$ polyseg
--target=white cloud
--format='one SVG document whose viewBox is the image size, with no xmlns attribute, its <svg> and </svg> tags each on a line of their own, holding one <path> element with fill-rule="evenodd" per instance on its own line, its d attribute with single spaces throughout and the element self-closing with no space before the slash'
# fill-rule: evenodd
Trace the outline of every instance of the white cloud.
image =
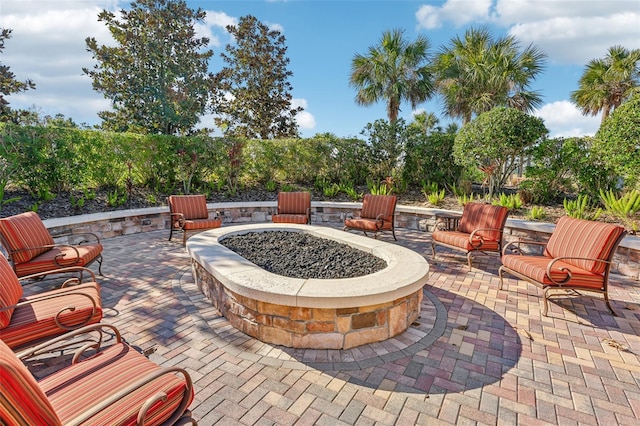
<svg viewBox="0 0 640 426">
<path fill-rule="evenodd" d="M 593 136 L 597 131 L 599 127 L 601 119 L 601 115 L 593 116 L 583 116 L 574 104 L 568 101 L 557 101 L 543 106 L 534 113 L 534 115 L 544 120 L 545 125 L 550 132 L 549 137 Z"/>
<path fill-rule="evenodd" d="M 419 28 L 431 29 L 440 28 L 449 21 L 458 27 L 466 24 L 491 23 L 505 28 L 510 35 L 515 35 L 523 45 L 533 44 L 548 54 L 552 63 L 583 65 L 592 59 L 604 56 L 610 46 L 621 45 L 629 49 L 640 48 L 640 8 L 637 0 L 583 1 L 568 0 L 560 1 L 525 0 L 485 0 L 479 1 L 457 0 L 448 0 L 441 6 L 423 5 L 416 14 Z"/>
<path fill-rule="evenodd" d="M 423 5 L 416 13 L 419 28 L 431 29 L 440 28 L 444 21 L 448 21 L 453 22 L 455 26 L 461 26 L 469 22 L 478 20 L 483 21 L 489 19 L 492 0 L 476 0 L 472 1 L 466 0 L 449 0 L 440 7 L 428 5 Z"/>
<path fill-rule="evenodd" d="M 306 130 L 310 130 L 315 128 L 316 124 L 315 117 L 310 113 L 306 110 L 308 103 L 306 99 L 302 98 L 293 98 L 291 102 L 292 109 L 293 108 L 301 107 L 305 110 L 296 115 L 296 121 L 300 129 Z"/>
</svg>

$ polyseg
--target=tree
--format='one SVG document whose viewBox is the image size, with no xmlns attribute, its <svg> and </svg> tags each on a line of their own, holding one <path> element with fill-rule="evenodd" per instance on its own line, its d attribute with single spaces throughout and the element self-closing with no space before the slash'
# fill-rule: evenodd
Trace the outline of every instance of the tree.
<svg viewBox="0 0 640 426">
<path fill-rule="evenodd" d="M 434 91 L 433 80 L 428 63 L 429 57 L 428 53 L 429 41 L 425 36 L 419 36 L 413 44 L 404 38 L 402 30 L 395 29 L 383 33 L 378 45 L 369 47 L 368 55 L 356 54 L 352 59 L 350 83 L 357 91 L 355 100 L 357 104 L 367 106 L 383 100 L 387 103 L 387 114 L 389 123 L 393 124 L 398 118 L 402 102 L 409 101 L 413 109 L 419 104 L 431 98 Z"/>
<path fill-rule="evenodd" d="M 530 149 L 539 141 L 547 135 L 548 131 L 540 118 L 534 117 L 516 109 L 505 107 L 497 107 L 489 111 L 481 114 L 471 122 L 464 126 L 456 136 L 454 144 L 454 156 L 456 163 L 466 166 L 479 168 L 486 174 L 488 179 L 489 195 L 493 195 L 506 184 L 509 177 L 520 164 L 521 158 L 526 157 Z"/>
<path fill-rule="evenodd" d="M 453 118 L 457 117 L 462 119 L 463 125 L 470 122 L 472 118 L 497 106 L 512 107 L 524 112 L 530 112 L 542 102 L 539 92 L 530 90 L 529 86 L 543 70 L 546 55 L 531 44 L 522 50 L 516 38 L 508 35 L 494 40 L 487 28 L 469 28 L 462 39 L 457 36 L 451 40 L 450 44 L 440 50 L 434 62 L 437 89 L 443 98 L 445 112 Z"/>
<path fill-rule="evenodd" d="M 279 31 L 270 29 L 251 15 L 241 17 L 237 26 L 230 25 L 225 28 L 234 37 L 236 45 L 228 44 L 221 56 L 229 66 L 225 67 L 216 75 L 217 97 L 214 108 L 215 122 L 224 129 L 226 134 L 238 137 L 268 139 L 298 136 L 298 127 L 295 117 L 303 108 L 292 108 L 292 86 L 288 79 L 294 74 L 286 68 L 290 61 L 286 54 L 285 37 Z"/>
<path fill-rule="evenodd" d="M 640 49 L 628 50 L 621 46 L 614 46 L 609 48 L 607 54 L 604 58 L 591 60 L 588 64 L 579 81 L 579 88 L 570 94 L 571 99 L 584 115 L 590 115 L 595 116 L 602 111 L 602 124 L 613 110 L 619 106 L 635 92 L 640 85 Z"/>
<path fill-rule="evenodd" d="M 107 130 L 167 134 L 186 134 L 193 130 L 208 104 L 212 77 L 208 72 L 208 61 L 214 52 L 205 49 L 210 41 L 206 38 L 195 38 L 194 24 L 204 21 L 205 11 L 188 9 L 185 0 L 135 0 L 129 10 L 121 10 L 119 20 L 114 13 L 104 10 L 98 16 L 99 21 L 104 21 L 117 45 L 113 46 L 99 45 L 93 37 L 86 38 L 87 49 L 98 62 L 91 70 L 83 68 L 84 72 L 93 79 L 93 88 L 112 101 L 113 111 L 103 111 L 98 114 L 103 121 L 101 126 Z"/>
<path fill-rule="evenodd" d="M 0 121 L 7 122 L 7 121 L 14 122 L 18 120 L 17 114 L 10 109 L 9 102 L 4 98 L 14 93 L 24 92 L 29 89 L 35 89 L 35 84 L 32 80 L 20 81 L 17 80 L 14 73 L 10 71 L 10 67 L 0 62 Z M 0 54 L 4 49 L 5 40 L 10 39 L 12 31 L 11 29 L 0 28 Z"/>
<path fill-rule="evenodd" d="M 595 136 L 593 149 L 596 155 L 602 159 L 605 163 L 625 179 L 625 186 L 631 189 L 635 186 L 640 190 L 640 93 L 636 93 L 630 99 L 619 106 L 602 124 Z"/>
</svg>

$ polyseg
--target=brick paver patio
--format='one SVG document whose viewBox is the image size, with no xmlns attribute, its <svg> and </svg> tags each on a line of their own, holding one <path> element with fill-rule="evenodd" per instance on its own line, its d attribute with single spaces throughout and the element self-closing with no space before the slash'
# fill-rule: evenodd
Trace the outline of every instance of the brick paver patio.
<svg viewBox="0 0 640 426">
<path fill-rule="evenodd" d="M 178 240 L 167 242 L 168 230 L 104 239 L 104 277 L 100 277 L 106 321 L 116 325 L 129 343 L 143 349 L 156 348 L 150 359 L 161 364 L 185 366 L 195 382 L 196 396 L 190 410 L 200 425 L 377 424 L 381 425 L 448 424 L 603 425 L 640 424 L 640 283 L 613 273 L 611 295 L 618 317 L 611 316 L 600 298 L 565 296 L 550 304 L 550 317 L 543 317 L 541 293 L 536 287 L 509 277 L 502 292 L 498 290 L 498 257 L 475 256 L 473 271 L 468 272 L 465 256 L 440 248 L 436 259 L 432 261 L 429 233 L 399 229 L 397 243 L 389 236 L 379 237 L 392 243 L 404 245 L 426 256 L 431 268 L 429 285 L 425 286 L 421 316 L 408 331 L 390 340 L 344 351 L 291 349 L 264 344 L 235 330 L 201 295 L 192 281 L 189 256 Z"/>
</svg>

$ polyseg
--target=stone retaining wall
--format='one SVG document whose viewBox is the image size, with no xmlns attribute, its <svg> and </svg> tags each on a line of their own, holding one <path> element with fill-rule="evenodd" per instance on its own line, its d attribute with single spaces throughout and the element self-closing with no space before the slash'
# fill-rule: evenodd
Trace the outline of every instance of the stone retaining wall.
<svg viewBox="0 0 640 426">
<path fill-rule="evenodd" d="M 92 232 L 103 238 L 166 229 L 169 237 L 169 207 L 155 207 L 67 217 L 45 220 L 45 224 L 53 234 Z M 233 224 L 271 222 L 271 215 L 275 210 L 275 202 L 249 202 L 245 203 L 223 203 L 209 204 L 210 211 L 217 210 L 222 216 L 224 225 Z M 627 236 L 618 249 L 614 258 L 614 271 L 640 281 L 640 236 Z M 446 210 L 406 206 L 398 206 L 396 210 L 396 227 L 431 232 L 435 224 L 435 215 Z M 512 219 L 508 219 L 505 228 L 505 239 L 508 243 L 522 237 L 539 241 L 546 241 L 554 230 L 554 224 Z M 312 224 L 341 224 L 348 213 L 357 212 L 361 207 L 361 203 L 312 202 Z"/>
</svg>

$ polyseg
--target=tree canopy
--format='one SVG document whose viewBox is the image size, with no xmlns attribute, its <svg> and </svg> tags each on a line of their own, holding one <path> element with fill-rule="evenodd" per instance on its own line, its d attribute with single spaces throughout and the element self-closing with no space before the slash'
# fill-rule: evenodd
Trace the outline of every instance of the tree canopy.
<svg viewBox="0 0 640 426">
<path fill-rule="evenodd" d="M 476 167 L 485 173 L 488 179 L 489 194 L 493 195 L 506 184 L 508 178 L 516 169 L 521 164 L 522 158 L 526 157 L 530 148 L 547 135 L 548 131 L 541 119 L 527 114 L 514 108 L 502 107 L 497 107 L 487 112 L 483 113 L 462 128 L 455 138 L 454 149 L 454 156 L 456 163 L 471 167 Z"/>
<path fill-rule="evenodd" d="M 137 0 L 131 3 L 131 10 L 121 10 L 118 16 L 104 9 L 98 16 L 99 21 L 105 22 L 115 42 L 116 46 L 100 45 L 93 36 L 86 38 L 87 49 L 98 63 L 91 69 L 83 68 L 84 72 L 93 79 L 93 88 L 111 100 L 113 111 L 103 111 L 98 114 L 103 121 L 101 126 L 107 130 L 167 134 L 186 134 L 192 131 L 207 107 L 211 88 L 211 76 L 208 72 L 208 60 L 214 53 L 206 48 L 210 40 L 196 37 L 194 25 L 204 21 L 205 11 L 188 9 L 185 0 Z"/>
<path fill-rule="evenodd" d="M 591 60 L 587 65 L 579 81 L 579 88 L 571 93 L 571 99 L 584 115 L 590 115 L 595 116 L 602 111 L 602 123 L 608 117 L 611 112 L 631 96 L 640 86 L 640 49 L 629 50 L 621 46 L 611 46 L 605 57 Z"/>
<path fill-rule="evenodd" d="M 292 107 L 292 86 L 289 79 L 293 74 L 287 67 L 290 61 L 286 54 L 287 50 L 285 37 L 279 31 L 271 29 L 251 15 L 240 17 L 239 24 L 226 26 L 227 30 L 234 39 L 236 44 L 228 44 L 221 56 L 227 65 L 216 76 L 217 98 L 214 104 L 215 122 L 228 134 L 241 137 L 266 139 L 298 136 L 298 127 L 295 116 L 304 109 Z"/>
<path fill-rule="evenodd" d="M 619 106 L 602 124 L 595 136 L 593 150 L 610 167 L 625 179 L 625 186 L 632 188 L 635 184 L 640 190 L 640 93 L 636 93 L 630 99 Z"/>
<path fill-rule="evenodd" d="M 0 121 L 5 121 L 17 122 L 18 118 L 17 114 L 9 108 L 9 103 L 4 97 L 31 89 L 35 89 L 35 83 L 31 80 L 21 81 L 17 80 L 15 74 L 10 71 L 10 67 L 0 62 Z M 10 39 L 12 31 L 12 29 L 0 28 L 0 54 L 4 50 L 5 40 Z"/>
<path fill-rule="evenodd" d="M 369 47 L 368 54 L 356 54 L 352 59 L 350 83 L 357 91 L 355 100 L 357 104 L 367 106 L 371 105 L 380 101 L 386 101 L 389 124 L 393 124 L 398 118 L 402 102 L 408 101 L 415 110 L 417 105 L 430 99 L 434 92 L 433 80 L 429 65 L 429 40 L 424 36 L 420 35 L 414 42 L 410 42 L 404 38 L 404 31 L 397 29 L 385 31 L 377 45 Z"/>
<path fill-rule="evenodd" d="M 437 88 L 443 99 L 445 112 L 452 118 L 461 118 L 464 124 L 468 123 L 472 118 L 497 106 L 511 107 L 529 113 L 542 102 L 540 93 L 529 88 L 537 76 L 543 71 L 546 55 L 532 44 L 521 50 L 518 40 L 511 35 L 494 39 L 487 28 L 469 28 L 461 39 L 458 35 L 450 41 L 449 45 L 442 48 L 434 60 L 434 66 Z"/>
</svg>

